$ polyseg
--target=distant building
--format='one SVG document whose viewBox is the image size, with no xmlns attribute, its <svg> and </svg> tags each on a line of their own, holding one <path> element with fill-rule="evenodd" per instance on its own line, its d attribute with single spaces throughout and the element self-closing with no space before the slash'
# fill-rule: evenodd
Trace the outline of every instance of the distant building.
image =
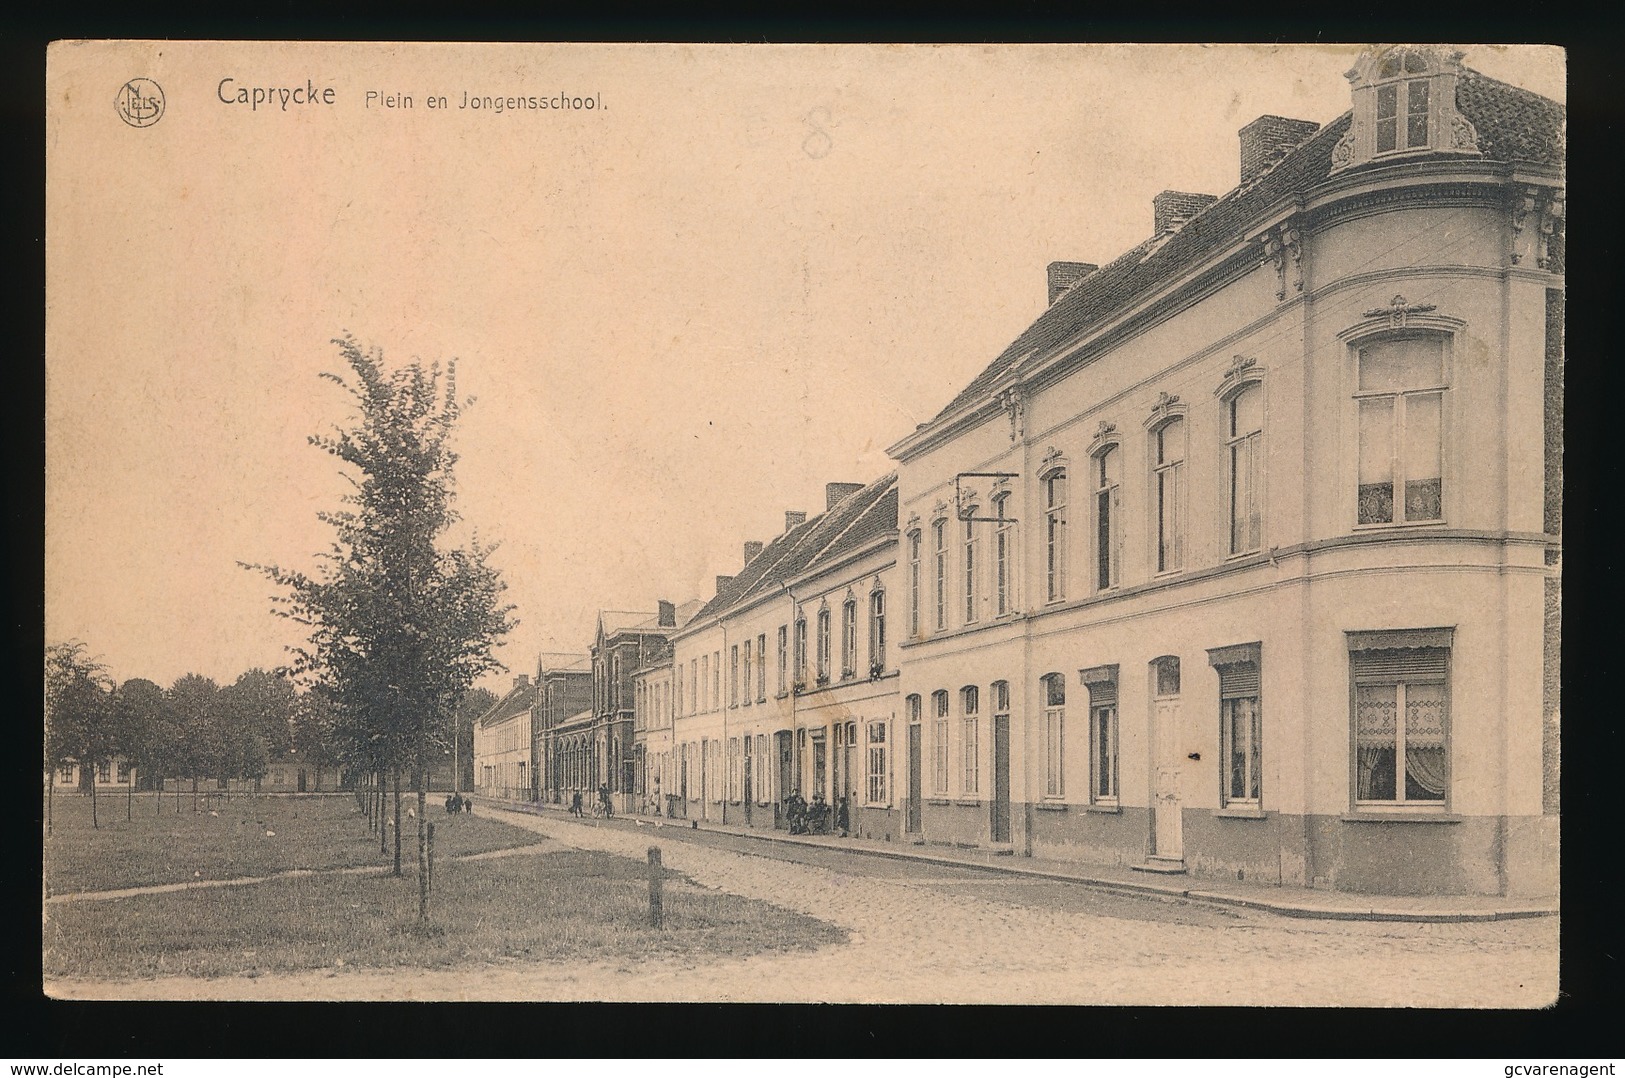
<svg viewBox="0 0 1625 1078">
<path fill-rule="evenodd" d="M 574 717 L 584 712 L 590 715 L 593 696 L 593 676 L 590 655 L 546 652 L 539 655 L 536 678 L 537 692 L 533 706 L 532 735 L 532 765 L 540 780 L 539 795 L 543 800 L 558 803 L 564 788 L 564 770 L 562 750 L 557 734 Z"/>
<path fill-rule="evenodd" d="M 116 756 L 93 768 L 82 765 L 78 760 L 71 758 L 65 760 L 52 772 L 51 781 L 56 790 L 82 789 L 88 792 L 92 780 L 97 788 L 122 788 L 128 785 L 139 785 L 137 769 L 133 762 L 122 756 Z"/>
<path fill-rule="evenodd" d="M 512 689 L 474 723 L 473 752 L 475 768 L 475 794 L 486 797 L 515 800 L 535 800 L 534 785 L 536 778 L 532 764 L 532 710 L 536 691 L 527 674 L 515 675 Z"/>
</svg>

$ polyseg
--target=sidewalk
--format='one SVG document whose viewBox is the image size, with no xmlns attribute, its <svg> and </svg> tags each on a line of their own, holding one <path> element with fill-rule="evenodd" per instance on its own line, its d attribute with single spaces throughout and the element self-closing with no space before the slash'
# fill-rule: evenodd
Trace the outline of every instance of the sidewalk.
<svg viewBox="0 0 1625 1078">
<path fill-rule="evenodd" d="M 1557 915 L 1560 907 L 1556 897 L 1527 899 L 1474 895 L 1416 896 L 1359 894 L 1181 876 L 1150 875 L 1127 868 L 997 854 L 993 851 L 931 845 L 902 844 L 833 836 L 799 835 L 699 821 L 697 830 L 687 820 L 674 821 L 646 815 L 617 816 L 612 820 L 583 820 L 599 826 L 674 828 L 680 833 L 696 830 L 791 846 L 827 849 L 934 865 L 977 869 L 999 874 L 1056 880 L 1114 892 L 1179 899 L 1262 910 L 1288 917 L 1341 920 L 1453 923 L 1480 922 Z M 566 806 L 486 800 L 487 805 L 569 820 Z"/>
</svg>

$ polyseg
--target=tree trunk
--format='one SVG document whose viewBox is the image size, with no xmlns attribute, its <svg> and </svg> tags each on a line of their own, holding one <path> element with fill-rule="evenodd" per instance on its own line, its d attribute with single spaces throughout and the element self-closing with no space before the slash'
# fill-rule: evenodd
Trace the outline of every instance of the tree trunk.
<svg viewBox="0 0 1625 1078">
<path fill-rule="evenodd" d="M 394 821 L 393 876 L 402 877 L 401 813 L 402 803 L 400 769 L 396 765 L 392 778 L 394 801 Z"/>
<path fill-rule="evenodd" d="M 416 781 L 419 894 L 418 911 L 418 922 L 426 922 L 428 915 L 429 878 L 426 820 L 426 764 L 425 755 L 420 746 L 418 754 L 418 763 Z"/>
<path fill-rule="evenodd" d="M 388 829 L 385 825 L 385 810 L 384 806 L 388 783 L 386 773 L 381 767 L 378 776 L 379 781 L 378 804 L 378 830 L 380 838 L 380 855 L 387 853 L 387 847 Z"/>
<path fill-rule="evenodd" d="M 133 821 L 133 774 L 127 770 L 127 822 Z"/>
<path fill-rule="evenodd" d="M 92 806 L 93 826 L 94 829 L 99 829 L 99 822 L 97 812 L 96 783 L 96 773 L 93 764 L 90 773 L 90 786 Z"/>
<path fill-rule="evenodd" d="M 192 802 L 194 815 L 200 814 L 198 799 L 199 795 L 199 781 L 195 774 L 192 778 Z"/>
<path fill-rule="evenodd" d="M 47 773 L 47 835 L 51 834 L 53 825 L 54 791 L 54 780 L 55 776 L 54 771 Z"/>
</svg>

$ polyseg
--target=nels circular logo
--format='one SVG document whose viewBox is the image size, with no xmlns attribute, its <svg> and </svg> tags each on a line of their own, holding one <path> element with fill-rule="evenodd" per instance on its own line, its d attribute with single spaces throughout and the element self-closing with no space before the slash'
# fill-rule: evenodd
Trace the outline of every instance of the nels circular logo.
<svg viewBox="0 0 1625 1078">
<path fill-rule="evenodd" d="M 162 117 L 165 109 L 165 99 L 162 91 L 156 82 L 146 78 L 134 78 L 122 85 L 115 99 L 115 107 L 121 119 L 130 126 L 140 128 L 152 126 Z"/>
</svg>

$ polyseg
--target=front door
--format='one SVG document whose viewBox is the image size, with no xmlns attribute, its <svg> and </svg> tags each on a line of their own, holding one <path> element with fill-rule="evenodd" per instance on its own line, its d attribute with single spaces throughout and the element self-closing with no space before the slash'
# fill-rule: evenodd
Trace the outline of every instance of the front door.
<svg viewBox="0 0 1625 1078">
<path fill-rule="evenodd" d="M 828 763 L 828 753 L 826 739 L 820 736 L 813 739 L 812 782 L 811 790 L 816 794 L 827 791 Z"/>
<path fill-rule="evenodd" d="M 743 782 L 743 807 L 744 819 L 747 826 L 751 824 L 754 798 L 752 776 L 752 769 L 751 738 L 748 734 L 742 738 L 743 746 L 742 778 Z"/>
<path fill-rule="evenodd" d="M 910 723 L 908 735 L 908 746 L 907 777 L 908 785 L 906 809 L 906 830 L 911 833 L 919 833 L 922 827 L 921 810 L 922 744 L 921 724 L 917 723 Z"/>
<path fill-rule="evenodd" d="M 1001 714 L 993 718 L 993 785 L 991 805 L 990 835 L 993 842 L 1003 843 L 1010 841 L 1010 833 L 1009 716 Z"/>
<path fill-rule="evenodd" d="M 793 735 L 791 731 L 780 731 L 775 734 L 778 754 L 778 796 L 781 801 L 794 792 Z M 788 826 L 788 822 L 776 817 L 776 823 L 780 826 Z"/>
<path fill-rule="evenodd" d="M 299 769 L 297 776 L 297 792 L 302 793 L 307 792 L 307 772 L 303 769 Z"/>
<path fill-rule="evenodd" d="M 1177 696 L 1159 696 L 1154 700 L 1155 790 L 1154 853 L 1160 859 L 1182 860 L 1181 794 L 1180 789 L 1181 774 L 1178 735 L 1179 701 Z"/>
</svg>

